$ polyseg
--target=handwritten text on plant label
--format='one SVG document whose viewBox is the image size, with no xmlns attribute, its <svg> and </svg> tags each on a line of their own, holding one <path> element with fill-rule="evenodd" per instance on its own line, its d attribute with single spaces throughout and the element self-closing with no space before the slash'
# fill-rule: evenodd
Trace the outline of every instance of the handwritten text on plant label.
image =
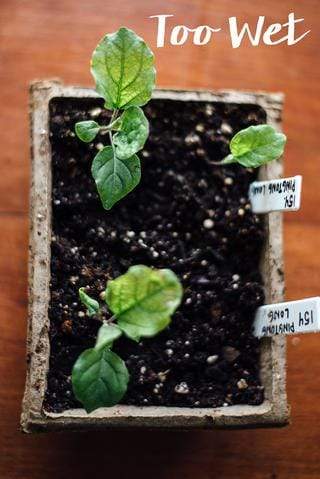
<svg viewBox="0 0 320 479">
<path fill-rule="evenodd" d="M 298 176 L 276 180 L 264 181 L 259 181 L 251 183 L 249 190 L 249 196 L 251 203 L 253 213 L 265 213 L 273 211 L 296 211 L 300 208 L 301 200 L 301 194 L 302 178 L 299 174 Z"/>
<path fill-rule="evenodd" d="M 320 297 L 314 297 L 301 300 L 262 306 L 256 312 L 254 323 L 254 334 L 256 337 L 271 336 L 282 334 L 289 334 L 315 332 L 320 331 Z"/>
</svg>

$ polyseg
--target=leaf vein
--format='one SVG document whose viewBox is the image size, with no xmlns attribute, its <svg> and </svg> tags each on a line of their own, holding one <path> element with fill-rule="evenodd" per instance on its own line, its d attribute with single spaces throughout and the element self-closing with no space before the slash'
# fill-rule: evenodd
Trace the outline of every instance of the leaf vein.
<svg viewBox="0 0 320 479">
<path fill-rule="evenodd" d="M 133 84 L 135 83 L 141 73 L 143 66 L 143 60 L 144 46 L 142 43 L 141 48 L 142 46 L 140 53 L 139 63 L 137 71 L 133 79 L 126 85 L 122 88 L 122 93 L 127 89 Z"/>
</svg>

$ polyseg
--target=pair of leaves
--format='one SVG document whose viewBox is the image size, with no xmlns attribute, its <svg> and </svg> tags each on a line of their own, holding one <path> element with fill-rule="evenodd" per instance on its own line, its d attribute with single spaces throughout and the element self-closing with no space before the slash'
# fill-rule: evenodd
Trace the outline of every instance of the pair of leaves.
<svg viewBox="0 0 320 479">
<path fill-rule="evenodd" d="M 271 125 L 258 125 L 256 126 L 251 126 L 238 132 L 232 139 L 230 143 L 230 147 L 231 153 L 221 162 L 224 164 L 238 163 L 245 167 L 251 167 L 256 168 L 276 159 L 280 158 L 283 153 L 286 142 L 286 137 L 283 133 L 278 133 Z"/>
<path fill-rule="evenodd" d="M 131 107 L 126 110 L 123 113 L 111 127 L 109 128 L 117 131 L 113 138 L 113 142 L 115 147 L 115 152 L 118 159 L 127 159 L 142 149 L 149 135 L 149 128 L 148 121 L 140 107 Z M 92 142 L 102 128 L 107 128 L 102 126 L 92 120 L 78 122 L 75 126 L 75 131 L 79 139 L 85 142 Z"/>
<path fill-rule="evenodd" d="M 123 332 L 132 340 L 139 341 L 141 337 L 151 337 L 157 334 L 169 324 L 171 316 L 179 305 L 183 294 L 181 284 L 177 276 L 170 269 L 155 269 L 142 265 L 136 265 L 129 268 L 127 272 L 114 280 L 108 281 L 105 296 L 106 303 L 115 317 L 117 325 L 103 325 L 99 332 L 96 347 L 109 345 L 120 335 L 119 330 Z M 99 310 L 99 303 L 84 292 L 84 288 L 80 288 L 79 292 L 80 300 L 87 308 L 89 315 L 97 314 Z"/>
<path fill-rule="evenodd" d="M 106 302 L 116 318 L 117 324 L 104 323 L 98 333 L 95 347 L 85 351 L 80 355 L 74 366 L 72 374 L 72 382 L 75 395 L 89 413 L 97 408 L 112 406 L 118 403 L 126 392 L 129 376 L 125 363 L 114 353 L 110 349 L 113 343 L 124 332 L 126 336 L 136 341 L 143 337 L 152 337 L 164 329 L 170 322 L 171 316 L 179 305 L 182 298 L 182 288 L 178 278 L 172 271 L 167 269 L 155 270 L 145 266 L 139 265 L 129 268 L 128 272 L 114 280 L 108 282 L 106 293 Z M 80 299 L 88 308 L 92 308 L 92 298 L 85 294 L 81 294 Z"/>
</svg>

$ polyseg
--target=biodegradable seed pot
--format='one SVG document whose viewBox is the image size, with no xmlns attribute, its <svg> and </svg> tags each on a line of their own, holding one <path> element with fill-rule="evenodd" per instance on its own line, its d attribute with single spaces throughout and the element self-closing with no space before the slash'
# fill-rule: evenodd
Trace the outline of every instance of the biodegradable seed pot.
<svg viewBox="0 0 320 479">
<path fill-rule="evenodd" d="M 22 427 L 25 432 L 65 429 L 82 429 L 112 427 L 152 427 L 167 428 L 279 426 L 288 423 L 288 413 L 285 386 L 285 339 L 281 337 L 255 339 L 251 332 L 255 309 L 264 303 L 283 301 L 283 282 L 281 213 L 253 216 L 248 198 L 248 186 L 255 178 L 274 179 L 281 176 L 281 161 L 273 162 L 254 171 L 237 165 L 216 166 L 211 160 L 220 160 L 229 154 L 229 139 L 238 131 L 251 125 L 269 123 L 279 130 L 281 121 L 282 95 L 259 93 L 174 91 L 156 90 L 144 111 L 150 123 L 150 134 L 142 153 L 142 178 L 140 184 L 109 211 L 103 209 L 90 172 L 92 157 L 106 140 L 103 130 L 91 143 L 81 143 L 74 133 L 74 123 L 92 118 L 104 126 L 109 123 L 110 113 L 103 109 L 103 100 L 91 89 L 64 86 L 58 81 L 34 82 L 31 89 L 32 171 L 29 294 L 28 370 L 22 417 Z M 74 395 L 71 383 L 72 368 L 80 353 L 94 346 L 100 322 L 95 316 L 89 316 L 78 295 L 79 288 L 84 288 L 96 302 L 103 299 L 106 282 L 126 272 L 130 266 L 138 264 L 159 268 L 171 268 L 180 279 L 183 289 L 183 299 L 169 326 L 156 336 L 135 342 L 123 336 L 114 343 L 113 351 L 123 359 L 130 374 L 128 389 L 118 405 L 98 409 L 88 414 Z"/>
</svg>

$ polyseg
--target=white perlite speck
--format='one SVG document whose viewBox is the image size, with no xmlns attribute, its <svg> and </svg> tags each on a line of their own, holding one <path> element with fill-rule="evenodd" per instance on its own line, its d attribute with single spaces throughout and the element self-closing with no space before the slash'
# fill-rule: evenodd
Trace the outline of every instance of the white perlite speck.
<svg viewBox="0 0 320 479">
<path fill-rule="evenodd" d="M 205 131 L 205 128 L 203 124 L 197 124 L 195 130 L 196 128 L 196 131 L 201 133 Z"/>
<path fill-rule="evenodd" d="M 231 126 L 228 123 L 224 122 L 221 125 L 220 130 L 221 128 L 222 133 L 227 134 L 232 134 L 233 130 Z"/>
<path fill-rule="evenodd" d="M 189 145 L 201 142 L 200 141 L 200 137 L 197 134 L 191 133 L 185 137 L 185 142 L 188 146 Z"/>
<path fill-rule="evenodd" d="M 233 182 L 233 178 L 229 177 L 226 177 L 224 180 L 225 185 L 232 185 L 234 181 Z"/>
<path fill-rule="evenodd" d="M 94 118 L 100 115 L 102 111 L 103 110 L 99 107 L 98 107 L 91 109 L 89 112 L 90 116 L 93 118 Z"/>
<path fill-rule="evenodd" d="M 204 228 L 208 229 L 212 229 L 214 225 L 214 221 L 212 219 L 208 218 L 204 220 L 203 223 Z"/>
<path fill-rule="evenodd" d="M 189 393 L 189 388 L 186 382 L 182 382 L 178 384 L 177 384 L 174 389 L 175 393 L 184 395 Z"/>
<path fill-rule="evenodd" d="M 248 385 L 245 379 L 241 378 L 237 383 L 237 385 L 238 389 L 243 390 L 243 389 L 247 389 L 248 387 Z"/>
<path fill-rule="evenodd" d="M 212 356 L 208 356 L 206 360 L 207 363 L 211 365 L 215 363 L 218 359 L 218 355 L 210 355 Z"/>
</svg>

